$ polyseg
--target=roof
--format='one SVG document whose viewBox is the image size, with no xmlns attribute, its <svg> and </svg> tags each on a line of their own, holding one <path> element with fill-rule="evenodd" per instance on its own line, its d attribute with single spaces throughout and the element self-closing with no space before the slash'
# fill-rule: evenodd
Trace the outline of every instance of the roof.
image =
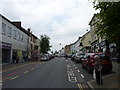
<svg viewBox="0 0 120 90">
<path fill-rule="evenodd" d="M 2 15 L 0 13 L 0 16 L 6 20 L 14 26 L 26 34 L 30 36 L 30 33 L 26 31 L 23 27 L 19 27 L 14 24 L 8 19 Z"/>
<path fill-rule="evenodd" d="M 97 14 L 94 14 L 94 15 L 89 23 L 90 26 L 92 22 L 93 21 Z"/>
</svg>

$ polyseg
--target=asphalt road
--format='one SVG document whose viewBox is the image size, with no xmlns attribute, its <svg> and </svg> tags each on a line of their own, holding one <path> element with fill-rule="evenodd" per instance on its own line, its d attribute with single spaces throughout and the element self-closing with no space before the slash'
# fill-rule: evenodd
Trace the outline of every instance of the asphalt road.
<svg viewBox="0 0 120 90">
<path fill-rule="evenodd" d="M 79 90 L 82 90 L 84 88 L 89 88 L 87 84 L 87 81 L 93 79 L 91 74 L 89 74 L 82 69 L 80 65 L 81 64 L 76 64 L 69 59 L 60 58 L 56 58 L 46 62 L 38 62 L 22 65 L 18 67 L 8 69 L 3 71 L 2 80 L 3 78 L 2 87 L 3 88 L 75 88 Z"/>
</svg>

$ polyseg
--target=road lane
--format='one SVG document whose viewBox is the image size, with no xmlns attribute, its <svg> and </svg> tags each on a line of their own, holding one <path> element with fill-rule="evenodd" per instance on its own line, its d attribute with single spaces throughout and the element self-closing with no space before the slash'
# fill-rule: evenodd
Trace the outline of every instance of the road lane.
<svg viewBox="0 0 120 90">
<path fill-rule="evenodd" d="M 67 63 L 64 58 L 54 58 L 56 59 L 52 60 L 40 65 L 41 66 L 37 67 L 33 70 L 32 70 L 26 74 L 22 75 L 21 75 L 13 80 L 7 80 L 7 81 L 3 83 L 3 88 L 80 88 L 77 85 L 77 83 L 69 82 L 68 78 L 67 74 L 68 76 L 67 69 Z"/>
</svg>

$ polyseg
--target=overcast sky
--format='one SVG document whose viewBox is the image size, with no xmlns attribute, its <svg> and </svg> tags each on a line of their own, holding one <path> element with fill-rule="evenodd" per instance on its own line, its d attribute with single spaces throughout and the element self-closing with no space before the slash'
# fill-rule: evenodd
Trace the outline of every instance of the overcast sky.
<svg viewBox="0 0 120 90">
<path fill-rule="evenodd" d="M 55 51 L 55 50 L 59 50 L 66 45 L 73 43 L 81 36 L 87 32 L 86 30 L 89 29 L 89 25 L 88 25 L 95 12 L 91 0 L 2 0 L 2 2 L 0 6 L 2 6 L 2 10 L 0 10 L 0 13 L 12 21 L 21 21 L 22 23 L 22 27 L 24 27 L 26 29 L 30 27 L 33 33 L 34 34 L 39 37 L 43 34 L 47 34 L 51 39 L 50 41 L 52 46 L 52 50 Z M 61 45 L 58 44 L 61 43 Z"/>
</svg>

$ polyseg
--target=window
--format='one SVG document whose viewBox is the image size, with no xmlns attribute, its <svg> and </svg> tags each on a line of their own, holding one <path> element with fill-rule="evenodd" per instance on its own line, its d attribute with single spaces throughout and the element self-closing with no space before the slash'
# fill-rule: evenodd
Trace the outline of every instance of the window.
<svg viewBox="0 0 120 90">
<path fill-rule="evenodd" d="M 14 30 L 14 39 L 16 39 L 16 30 Z"/>
<path fill-rule="evenodd" d="M 6 24 L 2 23 L 2 34 L 5 34 L 6 32 Z"/>
<path fill-rule="evenodd" d="M 18 32 L 18 39 L 20 42 L 20 32 Z"/>
<path fill-rule="evenodd" d="M 24 37 L 22 33 L 22 35 L 21 40 L 23 43 L 23 39 Z"/>
<path fill-rule="evenodd" d="M 12 35 L 12 28 L 10 27 L 8 27 L 8 36 L 11 37 Z"/>
</svg>

